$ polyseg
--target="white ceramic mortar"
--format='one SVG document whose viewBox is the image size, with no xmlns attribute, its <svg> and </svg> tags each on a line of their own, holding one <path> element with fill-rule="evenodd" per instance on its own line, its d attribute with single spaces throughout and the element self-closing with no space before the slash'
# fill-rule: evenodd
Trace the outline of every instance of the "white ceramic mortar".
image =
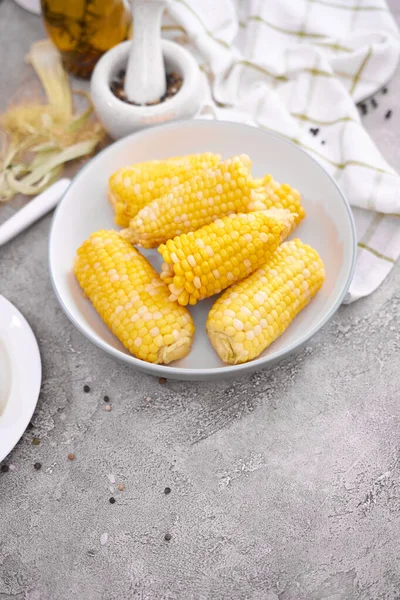
<svg viewBox="0 0 400 600">
<path fill-rule="evenodd" d="M 111 137 L 117 139 L 139 130 L 153 125 L 170 121 L 192 118 L 199 112 L 203 104 L 205 89 L 198 65 L 189 52 L 174 42 L 161 39 L 160 26 L 162 11 L 159 6 L 165 4 L 164 0 L 133 0 L 133 13 L 135 17 L 133 40 L 122 43 L 107 52 L 98 62 L 93 73 L 91 83 L 91 96 L 98 117 Z M 116 98 L 109 85 L 121 69 L 127 70 L 125 88 L 128 98 L 138 103 L 151 102 L 161 97 L 165 91 L 165 73 L 174 72 L 181 76 L 183 81 L 181 88 L 172 98 L 158 104 L 135 106 Z M 159 40 L 155 39 L 158 34 Z"/>
</svg>

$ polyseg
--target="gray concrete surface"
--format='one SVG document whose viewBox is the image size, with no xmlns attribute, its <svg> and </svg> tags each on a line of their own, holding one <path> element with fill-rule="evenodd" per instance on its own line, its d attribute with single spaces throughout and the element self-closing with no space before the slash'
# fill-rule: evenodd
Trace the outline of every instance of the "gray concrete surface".
<svg viewBox="0 0 400 600">
<path fill-rule="evenodd" d="M 47 238 L 51 219 L 49 215 L 0 251 L 0 289 L 26 316 L 39 339 L 44 369 L 43 386 L 33 425 L 5 462 L 14 470 L 0 474 L 0 600 L 120 600 L 130 598 L 157 600 L 394 600 L 400 597 L 400 386 L 399 371 L 400 327 L 400 265 L 396 266 L 385 283 L 372 297 L 340 310 L 331 323 L 313 339 L 302 354 L 274 368 L 237 381 L 207 384 L 170 382 L 164 384 L 116 364 L 79 334 L 63 314 L 52 292 L 47 269 Z M 31 78 L 21 59 L 33 40 L 43 35 L 40 20 L 20 10 L 9 0 L 0 3 L 0 51 L 1 107 L 9 101 L 9 94 Z M 367 127 L 394 166 L 400 167 L 398 98 L 400 93 L 399 72 L 385 97 L 380 97 L 380 107 L 365 118 Z M 17 208 L 17 203 L 0 209 L 0 221 Z M 395 109 L 390 124 L 382 118 L 388 107 Z M 104 394 L 111 396 L 112 412 L 105 412 Z M 397 0 L 390 3 L 400 18 Z M 71 463 L 66 457 L 71 451 L 77 456 Z M 43 463 L 40 472 L 33 468 L 36 461 Z M 88 395 L 82 391 L 86 383 L 92 388 Z M 41 438 L 40 446 L 31 444 L 34 437 Z M 166 531 L 172 535 L 170 542 L 163 540 Z"/>
</svg>

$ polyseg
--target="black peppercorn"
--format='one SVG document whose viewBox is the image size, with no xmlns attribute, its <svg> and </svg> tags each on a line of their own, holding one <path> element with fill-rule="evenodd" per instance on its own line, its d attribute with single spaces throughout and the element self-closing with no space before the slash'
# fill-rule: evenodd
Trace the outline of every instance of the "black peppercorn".
<svg viewBox="0 0 400 600">
<path fill-rule="evenodd" d="M 89 393 L 90 391 L 90 387 L 88 385 L 84 385 L 83 389 L 85 393 Z"/>
<path fill-rule="evenodd" d="M 35 464 L 34 462 L 34 467 L 36 470 L 40 470 L 42 466 L 40 462 L 36 462 Z"/>
<path fill-rule="evenodd" d="M 167 495 L 171 493 L 171 489 L 170 487 L 166 487 L 164 490 L 164 493 Z"/>
<path fill-rule="evenodd" d="M 170 541 L 172 537 L 173 536 L 169 533 L 166 533 L 164 537 L 165 541 Z"/>
<path fill-rule="evenodd" d="M 109 502 L 111 503 L 109 504 L 114 504 L 116 501 L 114 497 L 110 497 Z"/>
<path fill-rule="evenodd" d="M 9 466 L 7 464 L 3 464 L 0 469 L 1 471 L 1 472 L 5 473 L 9 471 Z"/>
</svg>

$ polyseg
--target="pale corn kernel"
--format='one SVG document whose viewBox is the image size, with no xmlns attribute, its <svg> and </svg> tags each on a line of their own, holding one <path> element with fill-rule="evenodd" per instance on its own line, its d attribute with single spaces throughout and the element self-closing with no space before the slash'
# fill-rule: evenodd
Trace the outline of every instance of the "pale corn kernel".
<svg viewBox="0 0 400 600">
<path fill-rule="evenodd" d="M 243 322 L 236 318 L 235 317 L 233 321 L 233 325 L 238 331 L 242 331 L 244 327 L 244 326 Z"/>
</svg>

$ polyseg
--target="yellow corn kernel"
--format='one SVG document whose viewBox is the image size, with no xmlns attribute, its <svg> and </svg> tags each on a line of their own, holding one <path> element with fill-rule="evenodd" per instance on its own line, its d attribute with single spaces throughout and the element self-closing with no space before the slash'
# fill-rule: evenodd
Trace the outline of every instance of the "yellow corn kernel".
<svg viewBox="0 0 400 600">
<path fill-rule="evenodd" d="M 232 213 L 248 212 L 248 207 L 256 185 L 250 174 L 251 161 L 245 154 L 222 162 L 175 187 L 167 194 L 143 208 L 130 222 L 129 229 L 123 230 L 122 235 L 131 242 L 136 245 L 148 248 L 155 247 L 176 236 L 196 230 L 222 217 Z M 228 202 L 229 194 L 232 194 L 232 200 Z"/>
<path fill-rule="evenodd" d="M 281 184 L 274 180 L 273 176 L 269 174 L 260 179 L 254 180 L 258 188 L 254 195 L 249 207 L 252 211 L 273 208 L 285 209 L 297 215 L 293 224 L 292 231 L 298 226 L 305 216 L 305 210 L 301 203 L 301 196 L 299 191 L 286 184 Z"/>
<path fill-rule="evenodd" d="M 130 221 L 143 207 L 162 196 L 170 192 L 172 188 L 201 172 L 219 163 L 221 159 L 220 155 L 211 153 L 204 153 L 140 163 L 119 169 L 109 179 L 109 186 L 108 191 L 109 199 L 115 211 L 115 221 L 118 226 L 128 227 Z"/>
<path fill-rule="evenodd" d="M 255 358 L 283 333 L 296 316 L 308 303 L 319 290 L 324 282 L 325 274 L 323 263 L 316 250 L 296 239 L 282 244 L 268 261 L 251 275 L 225 291 L 214 304 L 209 313 L 206 326 L 210 340 L 219 357 L 225 362 L 231 364 L 243 363 Z"/>
<path fill-rule="evenodd" d="M 102 230 L 93 234 L 78 250 L 74 265 L 74 272 L 81 287 L 103 320 L 128 350 L 136 357 L 149 362 L 166 364 L 187 355 L 192 343 L 195 329 L 193 321 L 188 311 L 178 304 L 169 302 L 169 291 L 157 273 L 144 257 L 116 232 Z"/>
<path fill-rule="evenodd" d="M 171 293 L 170 299 L 184 305 L 209 297 L 248 275 L 267 261 L 290 230 L 295 216 L 288 211 L 276 209 L 245 214 L 235 214 L 215 221 L 194 232 L 182 235 L 169 241 L 167 245 L 161 245 L 158 250 L 166 262 L 162 266 L 161 278 L 168 286 Z M 179 243 L 185 258 L 181 261 L 177 256 L 176 247 Z M 211 271 L 209 263 L 212 258 L 219 267 Z M 178 275 L 175 270 L 177 265 L 181 265 L 183 273 Z M 234 258 L 237 265 L 235 273 L 232 264 Z M 260 244 L 252 243 L 260 240 Z"/>
</svg>

